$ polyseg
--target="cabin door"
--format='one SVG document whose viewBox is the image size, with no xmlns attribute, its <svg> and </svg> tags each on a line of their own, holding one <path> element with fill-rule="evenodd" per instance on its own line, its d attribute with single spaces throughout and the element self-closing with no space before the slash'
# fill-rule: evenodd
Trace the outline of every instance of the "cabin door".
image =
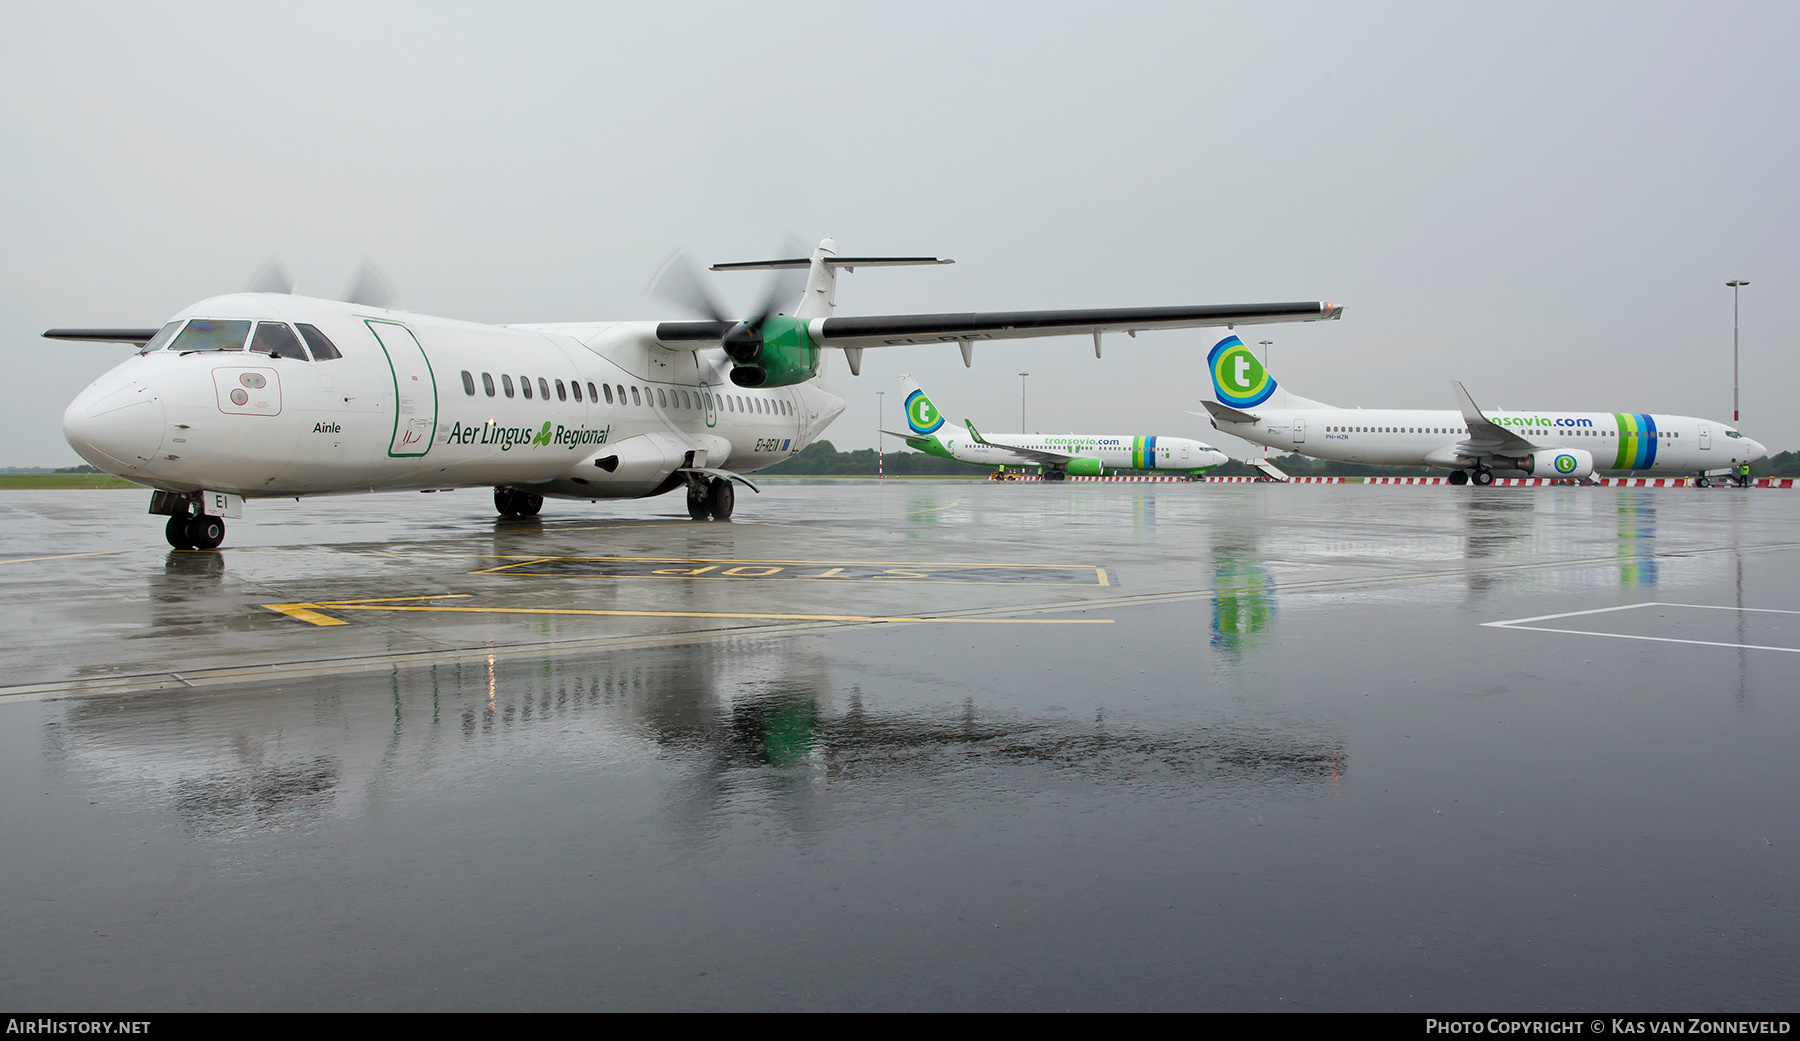
<svg viewBox="0 0 1800 1041">
<path fill-rule="evenodd" d="M 1301 417 L 1296 417 L 1293 421 L 1293 440 L 1295 444 L 1301 444 L 1305 442 L 1305 420 Z"/>
<path fill-rule="evenodd" d="M 388 456 L 393 457 L 416 457 L 425 455 L 432 445 L 437 415 L 437 394 L 430 364 L 416 338 L 404 326 L 390 322 L 367 320 L 367 324 L 376 336 L 386 354 L 396 391 L 396 413 Z"/>
<path fill-rule="evenodd" d="M 1708 424 L 1703 423 L 1699 425 L 1699 448 L 1702 450 L 1710 450 L 1710 428 Z"/>
</svg>

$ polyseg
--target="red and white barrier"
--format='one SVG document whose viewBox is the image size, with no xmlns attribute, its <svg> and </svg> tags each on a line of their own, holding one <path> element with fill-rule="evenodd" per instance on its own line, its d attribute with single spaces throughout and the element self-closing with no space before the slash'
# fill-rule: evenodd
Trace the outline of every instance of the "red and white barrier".
<svg viewBox="0 0 1800 1041">
<path fill-rule="evenodd" d="M 1682 488 L 1695 487 L 1694 478 L 1598 478 L 1597 484 L 1609 487 L 1631 487 Z M 1105 476 L 1069 476 L 1064 480 L 1090 482 L 1144 482 L 1167 483 L 1187 482 L 1189 478 L 1166 475 L 1109 475 Z M 1365 477 L 1359 482 L 1366 485 L 1444 485 L 1449 483 L 1447 477 Z M 1579 485 L 1578 481 L 1562 478 L 1495 478 L 1493 486 Z M 1217 476 L 1200 478 L 1205 483 L 1285 483 L 1252 476 Z M 1791 489 L 1795 487 L 1796 478 L 1760 478 L 1753 481 L 1753 487 Z M 1286 484 L 1342 484 L 1351 479 L 1340 477 L 1290 477 Z M 1034 482 L 1046 480 L 1040 475 L 1010 475 L 1003 477 L 989 474 L 988 481 Z M 1716 478 L 1713 487 L 1737 487 L 1725 478 Z"/>
</svg>

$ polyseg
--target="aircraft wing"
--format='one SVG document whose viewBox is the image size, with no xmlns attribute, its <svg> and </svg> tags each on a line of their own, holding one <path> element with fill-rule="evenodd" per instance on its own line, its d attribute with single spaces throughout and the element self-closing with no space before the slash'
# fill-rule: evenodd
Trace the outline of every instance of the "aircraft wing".
<svg viewBox="0 0 1800 1041">
<path fill-rule="evenodd" d="M 1343 306 L 1313 302 L 994 312 L 820 318 L 809 320 L 806 331 L 814 342 L 828 347 L 858 348 L 984 340 L 1090 334 L 1338 319 Z M 655 337 L 661 342 L 718 342 L 735 323 L 724 321 L 659 322 Z"/>
<path fill-rule="evenodd" d="M 48 330 L 41 335 L 45 338 L 70 341 L 128 343 L 141 347 L 153 339 L 159 330 L 155 328 L 141 329 L 110 329 L 56 328 Z"/>
<path fill-rule="evenodd" d="M 1343 308 L 1322 302 L 1288 303 L 1030 311 L 825 318 L 811 321 L 808 331 L 815 341 L 825 346 L 854 348 L 1100 333 L 1337 319 Z"/>
<path fill-rule="evenodd" d="M 1470 432 L 1469 438 L 1459 444 L 1456 449 L 1470 455 L 1516 454 L 1529 453 L 1542 447 L 1506 428 L 1494 423 L 1486 418 L 1460 381 L 1453 381 L 1461 409 Z"/>
<path fill-rule="evenodd" d="M 1073 454 L 1046 450 L 1031 449 L 993 443 L 985 439 L 968 419 L 964 422 L 971 436 L 977 443 L 987 447 L 1008 451 L 1038 463 L 1053 465 L 1065 463 L 1077 457 Z"/>
</svg>

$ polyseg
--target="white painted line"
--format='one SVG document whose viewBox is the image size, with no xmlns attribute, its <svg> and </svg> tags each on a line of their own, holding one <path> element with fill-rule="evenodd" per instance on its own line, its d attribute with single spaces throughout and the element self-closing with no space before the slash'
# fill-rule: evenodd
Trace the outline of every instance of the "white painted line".
<svg viewBox="0 0 1800 1041">
<path fill-rule="evenodd" d="M 1574 635 L 1580 635 L 1699 646 L 1775 651 L 1785 653 L 1800 653 L 1800 647 L 1786 647 L 1593 631 L 1530 625 L 1526 623 L 1594 615 L 1653 607 L 1800 615 L 1800 610 L 1741 608 L 1730 605 L 1702 604 L 1687 604 L 1668 602 L 1645 602 L 1618 606 L 1483 623 L 1484 627 Z"/>
</svg>

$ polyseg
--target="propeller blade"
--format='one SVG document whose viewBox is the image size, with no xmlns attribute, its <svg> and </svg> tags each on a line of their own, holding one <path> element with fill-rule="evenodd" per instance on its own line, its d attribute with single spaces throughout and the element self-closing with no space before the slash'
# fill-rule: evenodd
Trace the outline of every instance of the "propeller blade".
<svg viewBox="0 0 1800 1041">
<path fill-rule="evenodd" d="M 398 297 L 391 283 L 371 260 L 364 258 L 351 286 L 342 299 L 347 302 L 364 306 L 385 309 L 391 308 Z"/>
<path fill-rule="evenodd" d="M 253 293 L 265 293 L 292 294 L 297 284 L 278 259 L 270 258 L 252 277 L 245 291 Z"/>
<path fill-rule="evenodd" d="M 650 294 L 672 302 L 692 312 L 716 321 L 731 321 L 725 308 L 702 280 L 686 250 L 678 250 L 667 258 L 651 281 L 648 290 Z"/>
</svg>

